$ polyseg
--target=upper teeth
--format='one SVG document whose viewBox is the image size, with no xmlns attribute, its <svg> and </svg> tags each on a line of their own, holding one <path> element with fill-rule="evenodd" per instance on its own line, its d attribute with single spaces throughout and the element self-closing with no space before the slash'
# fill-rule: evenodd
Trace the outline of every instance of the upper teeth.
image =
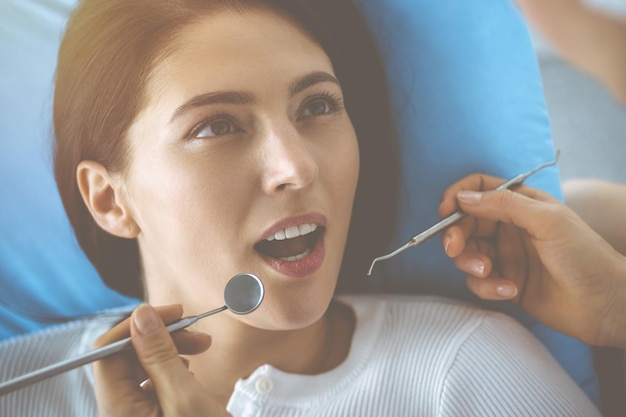
<svg viewBox="0 0 626 417">
<path fill-rule="evenodd" d="M 293 238 L 311 233 L 316 230 L 318 226 L 317 224 L 310 223 L 296 226 L 291 226 L 276 232 L 272 235 L 265 239 L 268 241 L 279 240 L 283 240 Z"/>
</svg>

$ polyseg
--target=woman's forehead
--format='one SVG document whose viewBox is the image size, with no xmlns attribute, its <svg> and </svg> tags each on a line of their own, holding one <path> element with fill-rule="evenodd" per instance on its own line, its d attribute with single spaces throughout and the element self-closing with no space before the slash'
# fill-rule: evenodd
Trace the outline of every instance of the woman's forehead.
<svg viewBox="0 0 626 417">
<path fill-rule="evenodd" d="M 319 45 L 303 30 L 289 19 L 270 9 L 262 8 L 242 11 L 225 10 L 209 16 L 204 16 L 182 28 L 176 36 L 170 48 L 171 52 L 154 66 L 151 79 L 163 87 L 181 82 L 188 85 L 197 82 L 202 85 L 212 84 L 220 88 L 233 88 L 232 83 L 258 82 L 257 78 L 272 73 L 286 77 L 297 76 L 297 72 L 308 72 L 312 70 L 332 72 L 332 65 L 328 57 Z"/>
</svg>

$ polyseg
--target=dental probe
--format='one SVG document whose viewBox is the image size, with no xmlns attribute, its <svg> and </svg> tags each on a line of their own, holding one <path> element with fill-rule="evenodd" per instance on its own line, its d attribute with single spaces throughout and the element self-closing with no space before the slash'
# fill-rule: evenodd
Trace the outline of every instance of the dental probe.
<svg viewBox="0 0 626 417">
<path fill-rule="evenodd" d="M 375 264 L 380 261 L 386 260 L 393 257 L 411 247 L 417 246 L 434 236 L 446 228 L 454 224 L 466 216 L 468 214 L 458 210 L 421 233 L 413 237 L 404 245 L 386 255 L 374 259 L 366 275 L 371 276 Z M 527 178 L 544 168 L 555 165 L 561 152 L 557 151 L 554 160 L 540 165 L 527 172 L 518 175 L 508 180 L 496 188 L 496 190 L 501 190 L 510 188 L 514 186 L 522 184 Z"/>
<path fill-rule="evenodd" d="M 236 275 L 230 279 L 225 288 L 224 293 L 225 305 L 196 316 L 185 317 L 174 323 L 166 326 L 167 331 L 171 333 L 185 328 L 204 318 L 228 309 L 234 313 L 241 315 L 251 313 L 260 305 L 264 297 L 264 287 L 259 278 L 254 275 L 245 273 Z M 37 370 L 0 384 L 0 396 L 17 390 L 73 369 L 106 357 L 124 350 L 132 349 L 131 337 L 129 337 L 93 350 L 84 354 Z"/>
</svg>

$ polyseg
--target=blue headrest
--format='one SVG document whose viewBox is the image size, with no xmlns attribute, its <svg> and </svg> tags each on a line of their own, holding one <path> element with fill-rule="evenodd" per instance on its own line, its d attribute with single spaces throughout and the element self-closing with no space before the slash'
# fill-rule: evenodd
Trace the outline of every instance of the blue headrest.
<svg viewBox="0 0 626 417">
<path fill-rule="evenodd" d="M 478 171 L 509 178 L 555 157 L 537 62 L 525 24 L 510 0 L 411 0 L 357 0 L 378 37 L 388 68 L 397 123 L 401 138 L 403 179 L 401 211 L 394 247 L 439 220 L 437 212 L 442 190 L 465 175 Z M 48 325 L 36 316 L 74 316 L 137 302 L 108 290 L 80 250 L 65 215 L 53 180 L 51 157 L 51 110 L 56 53 L 68 13 L 75 6 L 75 0 L 5 0 L 2 30 L 0 34 L 0 92 L 0 246 L 0 339 Z M 427 291 L 470 300 L 463 276 L 443 253 L 438 238 L 377 266 L 377 279 L 387 279 L 396 291 Z M 507 304 L 499 304 L 528 326 L 594 401 L 598 400 L 597 384 L 589 347 L 544 327 Z M 562 199 L 557 168 L 548 168 L 530 178 L 527 182 Z"/>
<path fill-rule="evenodd" d="M 79 248 L 62 206 L 53 176 L 51 140 L 53 132 L 51 119 L 56 55 L 67 17 L 75 4 L 74 0 L 35 1 L 9 0 L 2 4 L 2 28 L 0 32 L 0 165 L 0 288 L 0 339 L 16 334 L 34 330 L 55 321 L 54 317 L 74 316 L 132 302 L 105 287 L 93 267 Z M 43 323 L 31 316 L 45 316 Z"/>
</svg>

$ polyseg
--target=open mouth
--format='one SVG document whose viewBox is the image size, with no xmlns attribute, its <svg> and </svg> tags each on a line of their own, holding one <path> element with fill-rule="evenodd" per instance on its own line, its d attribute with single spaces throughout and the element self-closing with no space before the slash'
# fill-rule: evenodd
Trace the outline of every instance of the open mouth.
<svg viewBox="0 0 626 417">
<path fill-rule="evenodd" d="M 278 259 L 288 262 L 293 262 L 301 260 L 308 256 L 315 248 L 320 238 L 324 232 L 325 228 L 314 223 L 307 223 L 296 226 L 292 226 L 282 229 L 265 239 L 257 243 L 254 247 L 257 252 L 267 257 Z"/>
</svg>

